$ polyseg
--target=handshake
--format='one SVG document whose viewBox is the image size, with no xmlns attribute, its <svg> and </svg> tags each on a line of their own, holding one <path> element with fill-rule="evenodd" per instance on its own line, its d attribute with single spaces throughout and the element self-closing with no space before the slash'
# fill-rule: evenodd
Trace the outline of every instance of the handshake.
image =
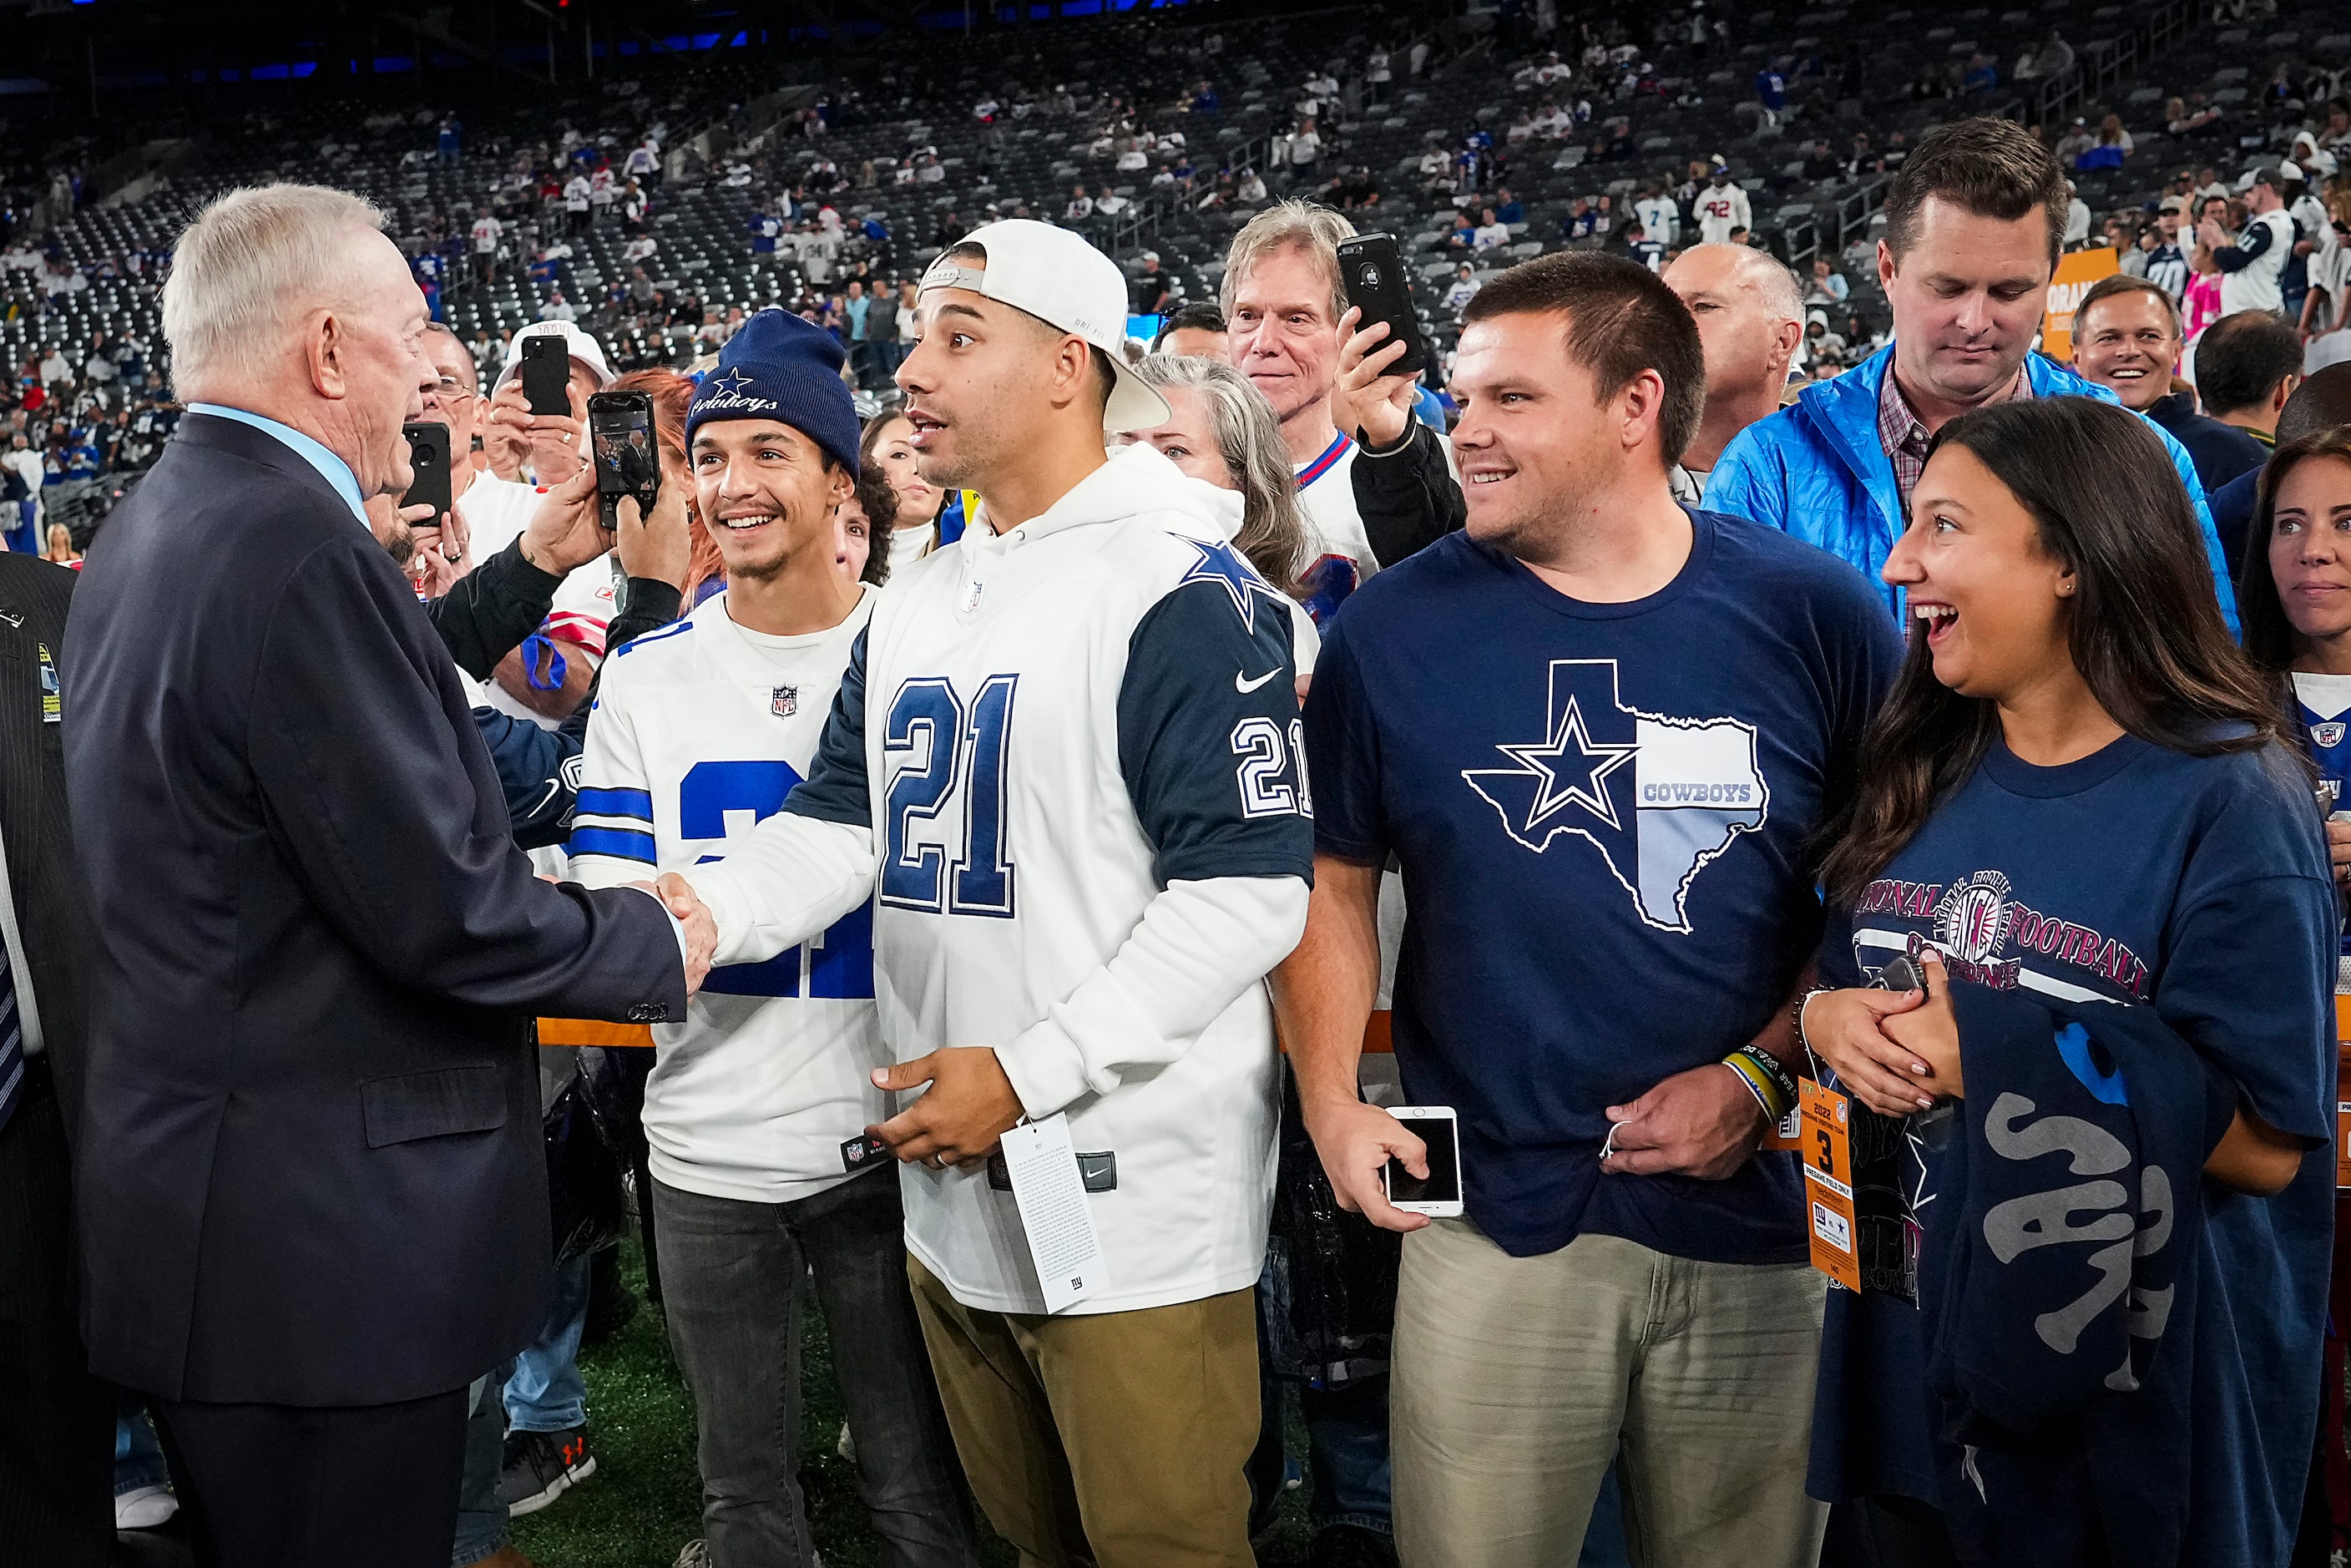
<svg viewBox="0 0 2351 1568">
<path fill-rule="evenodd" d="M 685 988 L 689 997 L 699 990 L 711 968 L 718 936 L 714 916 L 685 879 L 674 873 L 662 873 L 657 883 L 637 882 L 630 884 L 655 896 L 682 926 L 685 936 Z"/>
</svg>

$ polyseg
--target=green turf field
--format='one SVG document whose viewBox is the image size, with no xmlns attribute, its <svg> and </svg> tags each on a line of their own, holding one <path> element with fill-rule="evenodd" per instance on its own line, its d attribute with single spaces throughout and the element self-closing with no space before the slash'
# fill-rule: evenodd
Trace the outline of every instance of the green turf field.
<svg viewBox="0 0 2351 1568">
<path fill-rule="evenodd" d="M 589 1394 L 589 1433 L 599 1467 L 594 1476 L 538 1514 L 517 1521 L 513 1537 L 538 1568 L 670 1568 L 684 1543 L 700 1534 L 692 1401 L 670 1358 L 659 1310 L 646 1302 L 619 1334 L 581 1356 Z M 803 1484 L 827 1568 L 868 1568 L 875 1554 L 854 1490 L 853 1468 L 835 1452 L 841 1418 L 822 1313 L 810 1300 L 804 1354 Z M 1302 1563 L 1305 1551 L 1301 1493 L 1287 1496 L 1282 1521 L 1260 1548 L 1261 1563 Z M 623 1276 L 642 1299 L 646 1289 L 640 1249 L 633 1239 L 623 1246 Z M 990 1568 L 1011 1568 L 1016 1554 L 990 1535 L 982 1554 Z M 1302 1453 L 1302 1432 L 1291 1446 Z"/>
</svg>

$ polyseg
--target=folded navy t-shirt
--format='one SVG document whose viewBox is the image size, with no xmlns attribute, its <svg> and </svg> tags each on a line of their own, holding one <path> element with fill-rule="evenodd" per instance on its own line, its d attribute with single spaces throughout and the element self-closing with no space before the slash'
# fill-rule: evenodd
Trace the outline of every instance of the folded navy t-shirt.
<svg viewBox="0 0 2351 1568">
<path fill-rule="evenodd" d="M 1821 925 L 1804 847 L 1828 798 L 1850 779 L 1860 736 L 1901 654 L 1877 594 L 1851 567 L 1773 528 L 1696 511 L 1691 554 L 1675 580 L 1651 597 L 1617 605 L 1571 601 L 1511 558 L 1457 532 L 1368 581 L 1328 627 L 1304 716 L 1319 851 L 1364 865 L 1400 861 L 1407 909 L 1395 988 L 1393 1040 L 1406 1096 L 1459 1112 L 1467 1212 L 1480 1229 L 1513 1256 L 1545 1254 L 1588 1232 L 1614 1235 L 1681 1258 L 1729 1262 L 1796 1261 L 1806 1256 L 1792 1157 L 1761 1154 L 1728 1180 L 1601 1175 L 1606 1106 L 1628 1103 L 1671 1075 L 1714 1061 L 1760 1031 L 1788 998 Z"/>
</svg>

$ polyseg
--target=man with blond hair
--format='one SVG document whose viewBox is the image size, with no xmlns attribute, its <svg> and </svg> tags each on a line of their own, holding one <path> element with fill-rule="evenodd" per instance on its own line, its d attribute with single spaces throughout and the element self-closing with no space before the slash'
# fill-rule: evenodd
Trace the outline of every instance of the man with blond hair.
<svg viewBox="0 0 2351 1568">
<path fill-rule="evenodd" d="M 109 518 L 59 662 L 73 723 L 62 737 L 77 848 L 91 906 L 89 1033 L 78 1200 L 89 1288 L 83 1311 L 93 1372 L 148 1397 L 172 1466 L 199 1563 L 420 1568 L 452 1554 L 469 1384 L 531 1340 L 547 1316 L 552 1270 L 536 1063 L 524 1021 L 532 1013 L 649 1022 L 681 1015 L 716 939 L 705 919 L 678 924 L 642 893 L 542 883 L 512 841 L 504 797 L 449 653 L 368 519 L 367 504 L 413 482 L 403 427 L 438 378 L 423 350 L 424 305 L 375 207 L 341 191 L 277 184 L 216 200 L 179 239 L 162 308 L 184 416 L 157 465 Z"/>
<path fill-rule="evenodd" d="M 1357 233 L 1348 218 L 1327 207 L 1293 199 L 1275 204 L 1254 216 L 1234 237 L 1220 286 L 1229 361 L 1269 399 L 1289 451 L 1310 527 L 1308 565 L 1301 579 L 1301 596 L 1317 622 L 1329 619 L 1354 589 L 1380 569 L 1355 498 L 1353 475 L 1361 432 L 1340 429 L 1335 397 L 1342 344 L 1339 329 L 1348 308 L 1336 254 L 1337 245 Z"/>
</svg>

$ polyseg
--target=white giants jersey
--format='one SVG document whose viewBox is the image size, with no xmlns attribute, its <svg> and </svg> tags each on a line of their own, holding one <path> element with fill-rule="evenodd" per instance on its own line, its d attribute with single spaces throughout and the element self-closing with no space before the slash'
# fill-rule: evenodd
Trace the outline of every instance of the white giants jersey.
<svg viewBox="0 0 2351 1568">
<path fill-rule="evenodd" d="M 1694 203 L 1702 242 L 1708 244 L 1727 243 L 1735 228 L 1752 228 L 1750 205 L 1747 192 L 1737 183 L 1727 183 L 1719 187 L 1710 184 L 1699 190 Z"/>
<path fill-rule="evenodd" d="M 1357 443 L 1342 432 L 1321 455 L 1297 471 L 1300 502 L 1309 526 L 1309 564 L 1301 575 L 1300 598 L 1317 626 L 1326 623 L 1351 592 L 1379 570 L 1356 503 L 1353 483 L 1353 468 L 1358 455 Z"/>
<path fill-rule="evenodd" d="M 945 1046 L 992 1046 L 1030 1116 L 1067 1113 L 1073 1146 L 1115 1185 L 1088 1184 L 1108 1282 L 1070 1310 L 1094 1312 L 1151 1308 L 1245 1288 L 1261 1272 L 1275 1161 L 1277 1061 L 1262 976 L 1295 943 L 1312 854 L 1288 604 L 1232 548 L 1206 487 L 1141 443 L 1123 449 L 1043 514 L 998 536 L 981 526 L 910 566 L 877 601 L 808 782 L 729 862 L 693 879 L 719 921 L 721 958 L 761 950 L 872 887 L 876 991 L 884 1045 L 902 1062 Z M 967 1306 L 1017 1313 L 1044 1311 L 1015 1199 L 983 1170 L 902 1166 L 909 1249 Z"/>
<path fill-rule="evenodd" d="M 750 632 L 730 619 L 724 592 L 706 600 L 684 620 L 628 643 L 604 671 L 587 734 L 569 850 L 572 875 L 589 886 L 611 886 L 719 860 L 758 821 L 774 813 L 807 773 L 855 643 L 877 597 L 870 589 L 849 617 L 831 631 L 789 638 Z M 653 1027 L 658 1058 L 645 1090 L 643 1114 L 653 1176 L 682 1191 L 748 1202 L 778 1203 L 809 1197 L 845 1179 L 841 1145 L 892 1113 L 869 1074 L 886 1062 L 875 1015 L 871 908 L 861 904 L 811 941 L 758 963 L 715 968 L 681 1022 Z"/>
</svg>

